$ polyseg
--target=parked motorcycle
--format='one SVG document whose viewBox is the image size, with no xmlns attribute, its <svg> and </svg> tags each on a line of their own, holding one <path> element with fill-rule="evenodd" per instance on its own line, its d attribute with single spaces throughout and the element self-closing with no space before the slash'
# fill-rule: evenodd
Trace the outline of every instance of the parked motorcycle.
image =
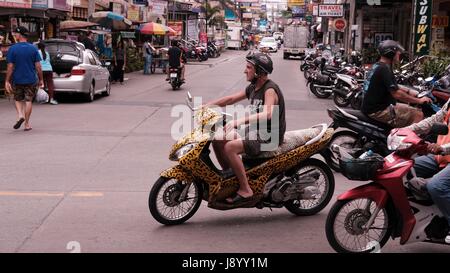
<svg viewBox="0 0 450 273">
<path fill-rule="evenodd" d="M 362 155 L 363 158 L 355 158 L 350 154 L 347 158 L 342 157 L 340 161 L 343 174 L 351 180 L 374 181 L 350 190 L 338 196 L 337 201 L 330 210 L 326 223 L 326 235 L 329 243 L 336 252 L 378 252 L 390 238 L 400 237 L 400 245 L 416 242 L 445 243 L 444 239 L 450 228 L 445 218 L 426 192 L 426 180 L 415 175 L 414 167 L 414 158 L 419 154 L 426 154 L 428 144 L 409 129 L 403 128 L 394 130 L 387 140 L 390 149 L 395 151 L 384 158 L 375 156 Z M 448 127 L 442 124 L 432 128 L 431 133 L 439 135 L 447 135 Z"/>
<path fill-rule="evenodd" d="M 362 100 L 361 95 L 362 87 L 357 80 L 352 77 L 348 75 L 342 74 L 336 74 L 335 88 L 333 88 L 333 99 L 336 105 L 340 107 L 347 107 L 352 102 L 352 108 L 356 109 L 360 109 L 360 104 L 361 106 Z"/>
<path fill-rule="evenodd" d="M 208 41 L 207 44 L 207 48 L 208 56 L 211 58 L 216 58 L 220 56 L 219 48 L 211 41 Z"/>
<path fill-rule="evenodd" d="M 295 215 L 313 215 L 322 210 L 329 203 L 334 191 L 334 177 L 328 166 L 320 160 L 311 157 L 325 147 L 334 131 L 323 124 L 308 129 L 286 132 L 284 142 L 275 151 L 264 152 L 256 158 L 242 157 L 254 196 L 248 202 L 233 204 L 228 203 L 224 200 L 235 193 L 239 187 L 239 183 L 234 173 L 230 170 L 221 171 L 216 168 L 210 157 L 210 146 L 215 130 L 226 122 L 226 113 L 221 113 L 206 107 L 197 110 L 191 106 L 192 98 L 188 92 L 188 105 L 194 113 L 194 117 L 199 126 L 190 133 L 175 143 L 170 153 L 169 159 L 177 162 L 177 165 L 162 172 L 160 177 L 152 187 L 149 196 L 149 207 L 151 215 L 159 222 L 166 225 L 181 224 L 193 216 L 198 209 L 202 200 L 208 201 L 208 207 L 213 209 L 224 210 L 246 207 L 265 208 L 285 208 Z"/>
</svg>

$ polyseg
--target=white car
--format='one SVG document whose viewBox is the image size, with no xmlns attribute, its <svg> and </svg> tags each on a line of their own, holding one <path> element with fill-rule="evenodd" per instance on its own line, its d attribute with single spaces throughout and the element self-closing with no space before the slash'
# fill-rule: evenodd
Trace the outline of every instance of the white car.
<svg viewBox="0 0 450 273">
<path fill-rule="evenodd" d="M 268 49 L 268 51 L 273 52 L 277 52 L 278 48 L 278 44 L 274 37 L 264 37 L 259 44 L 258 48 L 262 51 L 264 49 Z"/>
</svg>

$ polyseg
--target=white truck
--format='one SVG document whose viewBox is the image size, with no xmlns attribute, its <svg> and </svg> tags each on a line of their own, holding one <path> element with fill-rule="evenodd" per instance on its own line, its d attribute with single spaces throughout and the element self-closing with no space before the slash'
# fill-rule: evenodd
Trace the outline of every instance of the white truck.
<svg viewBox="0 0 450 273">
<path fill-rule="evenodd" d="M 283 59 L 287 59 L 291 56 L 300 56 L 305 54 L 305 49 L 307 48 L 309 36 L 309 31 L 307 27 L 298 25 L 289 25 L 284 28 L 284 37 Z"/>
<path fill-rule="evenodd" d="M 241 48 L 242 32 L 243 30 L 242 25 L 234 22 L 227 22 L 226 39 L 226 48 L 234 48 L 239 50 Z"/>
</svg>

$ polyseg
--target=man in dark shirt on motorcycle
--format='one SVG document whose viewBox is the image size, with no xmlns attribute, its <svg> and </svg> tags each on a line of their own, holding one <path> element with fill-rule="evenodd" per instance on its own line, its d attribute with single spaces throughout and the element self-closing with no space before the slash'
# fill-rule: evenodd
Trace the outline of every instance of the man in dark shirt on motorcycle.
<svg viewBox="0 0 450 273">
<path fill-rule="evenodd" d="M 245 204 L 252 201 L 254 193 L 249 184 L 244 165 L 240 155 L 244 153 L 248 156 L 255 157 L 263 151 L 269 150 L 268 145 L 272 148 L 276 148 L 283 142 L 284 134 L 286 129 L 285 114 L 285 107 L 283 95 L 278 85 L 269 79 L 268 76 L 273 70 L 273 63 L 269 56 L 263 53 L 251 53 L 246 57 L 247 61 L 245 72 L 247 80 L 251 82 L 247 87 L 245 91 L 241 91 L 236 93 L 205 104 L 205 106 L 217 106 L 221 107 L 234 104 L 245 99 L 250 99 L 250 113 L 241 118 L 233 120 L 227 123 L 223 132 L 217 131 L 213 143 L 213 147 L 217 158 L 224 171 L 231 168 L 239 181 L 240 186 L 235 196 L 225 199 L 227 203 L 236 205 L 241 204 Z M 247 125 L 245 131 L 245 136 L 241 137 L 236 130 L 242 125 Z"/>
<path fill-rule="evenodd" d="M 184 54 L 182 49 L 179 47 L 179 43 L 176 39 L 171 41 L 171 46 L 168 51 L 169 63 L 169 68 L 167 72 L 167 79 L 165 80 L 169 80 L 170 74 L 170 69 L 181 69 L 181 81 L 184 82 L 185 80 L 185 69 L 183 57 Z"/>
<path fill-rule="evenodd" d="M 422 111 L 403 103 L 396 103 L 397 100 L 407 103 L 422 104 L 431 103 L 431 99 L 427 97 L 419 98 L 416 97 L 417 93 L 411 94 L 407 89 L 401 89 L 397 84 L 392 69 L 392 65 L 399 62 L 400 56 L 404 49 L 397 42 L 390 40 L 385 40 L 379 44 L 378 51 L 381 56 L 379 62 L 375 63 L 364 84 L 364 97 L 361 111 L 371 118 L 380 122 L 385 123 L 393 127 L 403 127 L 419 121 L 424 118 Z"/>
<path fill-rule="evenodd" d="M 447 163 L 450 163 L 450 134 L 438 137 L 437 143 L 428 144 L 428 151 L 430 154 L 422 156 L 416 158 L 414 168 L 418 177 L 431 178 L 426 185 L 418 185 L 421 186 L 425 186 L 433 201 L 441 211 L 448 222 L 450 228 L 450 165 Z M 450 112 L 449 108 L 450 104 L 450 99 L 436 114 L 415 124 L 410 125 L 408 128 L 412 129 L 417 134 L 425 135 L 429 133 L 433 125 L 439 123 L 443 123 L 450 127 Z M 445 239 L 446 244 L 450 244 L 450 231 Z"/>
</svg>

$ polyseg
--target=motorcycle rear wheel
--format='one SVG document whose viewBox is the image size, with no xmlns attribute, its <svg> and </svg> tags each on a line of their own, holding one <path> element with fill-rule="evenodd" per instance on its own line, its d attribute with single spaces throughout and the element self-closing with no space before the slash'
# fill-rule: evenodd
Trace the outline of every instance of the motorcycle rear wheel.
<svg viewBox="0 0 450 273">
<path fill-rule="evenodd" d="M 187 182 L 164 177 L 160 177 L 155 183 L 150 191 L 148 204 L 151 215 L 160 223 L 166 225 L 175 225 L 183 223 L 192 217 L 198 209 L 202 201 L 201 193 L 203 192 L 201 183 L 194 182 L 190 184 L 186 199 L 187 200 L 179 201 L 178 198 L 187 185 Z"/>
<path fill-rule="evenodd" d="M 329 202 L 334 194 L 335 182 L 333 174 L 331 170 L 325 163 L 320 160 L 314 158 L 310 158 L 300 163 L 300 164 L 293 168 L 293 173 L 302 173 L 309 170 L 318 170 L 320 173 L 320 178 L 315 182 L 319 181 L 318 186 L 321 193 L 317 198 L 309 200 L 290 200 L 284 203 L 287 210 L 296 215 L 301 216 L 308 216 L 316 214 L 326 207 Z"/>
<path fill-rule="evenodd" d="M 360 96 L 354 96 L 351 100 L 351 107 L 356 110 L 360 110 L 362 106 L 362 97 Z"/>
<path fill-rule="evenodd" d="M 379 252 L 382 247 L 386 244 L 392 232 L 393 228 L 387 209 L 383 207 L 377 214 L 374 222 L 367 232 L 362 228 L 368 221 L 375 209 L 376 203 L 369 199 L 354 199 L 352 200 L 339 200 L 334 204 L 329 213 L 326 222 L 326 234 L 328 242 L 334 250 L 340 253 L 362 253 Z"/>
</svg>

